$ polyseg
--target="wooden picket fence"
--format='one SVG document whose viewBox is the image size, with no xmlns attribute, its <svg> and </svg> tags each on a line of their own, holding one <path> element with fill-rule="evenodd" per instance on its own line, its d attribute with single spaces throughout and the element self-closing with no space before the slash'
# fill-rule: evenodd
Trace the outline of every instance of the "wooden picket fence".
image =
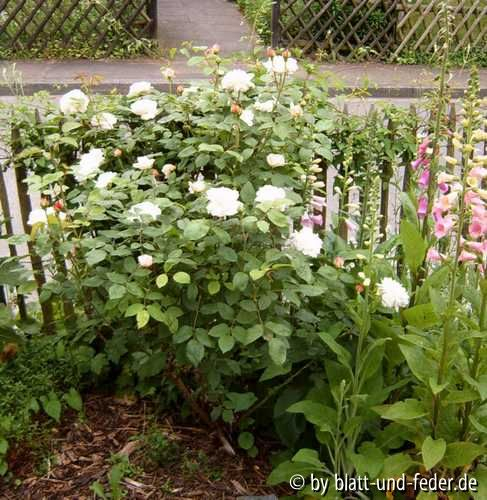
<svg viewBox="0 0 487 500">
<path fill-rule="evenodd" d="M 0 0 L 0 48 L 18 51 L 35 48 L 43 49 L 55 40 L 65 47 L 70 47 L 74 40 L 81 40 L 90 45 L 94 54 L 102 46 L 105 55 L 110 55 L 116 47 L 118 41 L 129 36 L 136 38 L 151 37 L 156 29 L 156 0 Z"/>
<path fill-rule="evenodd" d="M 437 0 L 274 0 L 272 19 L 273 46 L 299 47 L 306 52 L 319 52 L 326 53 L 337 59 L 372 57 L 382 59 L 393 59 L 408 51 L 418 51 L 431 52 L 438 43 L 440 23 L 441 2 Z M 457 50 L 472 48 L 483 50 L 487 44 L 487 0 L 449 0 L 454 19 L 453 26 L 453 47 Z"/>
</svg>

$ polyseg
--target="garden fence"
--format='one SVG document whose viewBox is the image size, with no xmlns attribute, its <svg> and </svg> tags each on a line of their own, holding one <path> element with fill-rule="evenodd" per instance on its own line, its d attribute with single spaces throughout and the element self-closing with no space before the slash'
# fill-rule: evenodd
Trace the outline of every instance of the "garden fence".
<svg viewBox="0 0 487 500">
<path fill-rule="evenodd" d="M 336 59 L 342 59 L 372 56 L 383 59 L 392 59 L 400 56 L 409 51 L 419 51 L 430 53 L 438 43 L 441 20 L 441 2 L 437 0 L 274 0 L 272 22 L 273 46 L 299 47 L 306 52 L 314 52 L 326 54 Z M 487 43 L 487 0 L 451 0 L 450 4 L 454 20 L 452 37 L 454 50 L 484 49 Z"/>
<path fill-rule="evenodd" d="M 22 162 L 21 130 L 12 129 L 10 149 L 13 160 L 10 164 L 5 163 L 0 170 L 0 206 L 2 214 L 2 235 L 10 236 L 23 233 L 29 234 L 31 229 L 28 223 L 28 217 L 31 209 L 39 207 L 39 199 L 28 195 L 26 180 L 29 174 Z M 401 217 L 401 206 L 400 197 L 401 193 L 408 190 L 409 182 L 409 170 L 403 166 L 410 164 L 416 154 L 414 150 L 407 150 L 395 155 L 385 155 L 378 166 L 381 178 L 381 232 L 385 240 L 388 234 L 396 234 Z M 1 248 L 2 255 L 8 254 L 12 256 L 29 254 L 30 264 L 33 271 L 39 295 L 43 285 L 56 274 L 67 274 L 64 259 L 59 255 L 53 255 L 49 262 L 44 261 L 36 254 L 34 246 L 29 243 L 18 247 L 12 243 Z M 343 166 L 337 162 L 328 162 L 324 160 L 322 178 L 327 186 L 325 219 L 328 230 L 337 212 L 344 212 L 334 188 L 337 182 L 337 171 L 343 171 Z M 385 134 L 384 142 L 394 144 L 399 124 L 387 118 L 380 112 L 372 108 L 368 114 L 369 119 L 382 123 Z M 410 116 L 417 125 L 417 131 L 425 131 L 432 118 L 420 113 L 412 105 L 409 111 Z M 48 300 L 41 301 L 41 306 L 45 325 L 51 325 L 54 317 L 55 305 Z M 457 111 L 455 103 L 451 103 L 447 127 L 450 131 L 457 129 Z M 442 146 L 450 156 L 460 156 L 455 151 L 452 135 Z M 349 240 L 354 237 L 344 224 L 336 229 L 342 237 Z M 72 317 L 73 305 L 66 301 L 61 305 L 65 317 Z M 20 315 L 26 315 L 25 299 L 20 295 L 17 300 Z M 360 158 L 353 158 L 357 164 L 356 168 L 360 169 Z M 487 151 L 487 143 L 482 145 L 483 150 Z M 349 113 L 345 106 L 345 116 Z M 344 202 L 354 201 L 358 201 L 351 199 Z"/>
<path fill-rule="evenodd" d="M 80 41 L 89 46 L 93 54 L 102 48 L 104 55 L 110 55 L 120 42 L 127 43 L 131 38 L 136 39 L 153 36 L 156 25 L 156 0 L 0 0 L 0 49 L 20 52 L 34 49 L 43 51 L 49 44 L 57 43 L 62 48 L 74 46 Z"/>
</svg>

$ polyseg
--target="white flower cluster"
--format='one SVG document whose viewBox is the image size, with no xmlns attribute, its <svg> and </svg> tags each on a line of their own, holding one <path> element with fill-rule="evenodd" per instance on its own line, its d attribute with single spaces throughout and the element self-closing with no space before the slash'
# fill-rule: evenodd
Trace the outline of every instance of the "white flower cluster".
<svg viewBox="0 0 487 500">
<path fill-rule="evenodd" d="M 235 69 L 230 71 L 223 76 L 221 84 L 223 89 L 232 91 L 236 93 L 245 92 L 254 87 L 252 80 L 254 75 L 250 74 L 243 70 L 239 69 Z"/>
<path fill-rule="evenodd" d="M 286 198 L 286 193 L 285 189 L 271 185 L 265 185 L 257 190 L 255 201 L 258 203 L 263 203 L 274 204 L 280 207 L 281 210 L 285 210 L 286 205 L 281 202 Z"/>
<path fill-rule="evenodd" d="M 303 227 L 301 230 L 293 232 L 290 237 L 287 244 L 307 256 L 316 258 L 320 254 L 323 244 L 323 242 L 317 234 L 313 233 L 313 229 L 309 227 Z"/>
<path fill-rule="evenodd" d="M 157 220 L 162 213 L 160 208 L 155 204 L 151 202 L 146 201 L 137 204 L 131 207 L 128 212 L 128 219 L 132 222 L 143 222 L 144 219 L 148 219 Z"/>
<path fill-rule="evenodd" d="M 298 71 L 298 65 L 296 59 L 291 57 L 285 58 L 281 55 L 277 55 L 262 63 L 269 73 L 280 74 L 287 74 L 291 75 Z"/>
<path fill-rule="evenodd" d="M 98 148 L 94 148 L 87 153 L 81 155 L 79 164 L 73 167 L 73 172 L 75 179 L 79 182 L 83 182 L 87 180 L 96 176 L 100 171 L 100 167 L 105 159 L 103 150 Z"/>
<path fill-rule="evenodd" d="M 243 204 L 239 200 L 239 192 L 235 190 L 225 187 L 220 187 L 218 188 L 212 188 L 207 191 L 207 195 L 208 201 L 207 210 L 212 216 L 219 217 L 233 216 L 239 211 Z"/>
<path fill-rule="evenodd" d="M 378 293 L 381 299 L 382 305 L 385 307 L 394 309 L 397 311 L 401 308 L 409 306 L 409 294 L 402 284 L 391 278 L 386 277 L 377 285 Z"/>
<path fill-rule="evenodd" d="M 76 89 L 67 93 L 61 97 L 59 104 L 60 109 L 63 114 L 67 114 L 82 113 L 86 112 L 89 102 L 89 98 L 80 89 Z"/>
</svg>

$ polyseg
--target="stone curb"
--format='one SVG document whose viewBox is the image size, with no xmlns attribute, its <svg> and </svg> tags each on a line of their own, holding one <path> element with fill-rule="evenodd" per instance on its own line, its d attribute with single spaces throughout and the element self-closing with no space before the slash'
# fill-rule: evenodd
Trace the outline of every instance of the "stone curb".
<svg viewBox="0 0 487 500">
<path fill-rule="evenodd" d="M 419 87 L 374 87 L 368 89 L 368 98 L 397 98 L 414 99 L 421 98 L 435 89 L 431 87 L 417 88 Z M 40 82 L 38 83 L 27 83 L 23 85 L 23 90 L 25 95 L 30 95 L 42 91 L 46 91 L 54 95 L 58 95 L 63 94 L 68 91 L 80 87 L 79 83 L 59 84 L 54 84 L 46 82 Z M 95 91 L 102 94 L 107 94 L 116 89 L 121 93 L 126 93 L 129 87 L 129 83 L 113 82 L 105 82 L 96 86 Z M 331 97 L 339 95 L 349 94 L 359 89 L 362 91 L 363 87 L 344 87 L 339 89 L 330 88 L 329 93 Z M 0 97 L 4 97 L 13 96 L 8 86 L 4 85 L 0 85 Z M 450 90 L 453 98 L 461 98 L 464 94 L 464 88 L 455 88 Z M 196 80 L 175 82 L 173 88 L 178 85 L 182 85 L 186 86 L 192 83 L 204 82 L 206 79 L 194 79 Z M 169 85 L 162 83 L 152 85 L 157 89 L 165 92 L 169 90 Z M 480 88 L 480 97 L 487 97 L 487 88 Z"/>
</svg>

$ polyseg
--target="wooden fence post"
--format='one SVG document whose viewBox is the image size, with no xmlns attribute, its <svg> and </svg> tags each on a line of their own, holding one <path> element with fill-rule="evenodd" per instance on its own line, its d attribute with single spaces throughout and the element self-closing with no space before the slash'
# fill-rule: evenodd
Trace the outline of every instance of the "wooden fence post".
<svg viewBox="0 0 487 500">
<path fill-rule="evenodd" d="M 157 0 L 148 0 L 149 2 L 148 9 L 148 13 L 151 20 L 151 34 L 152 38 L 156 38 L 157 36 L 158 18 L 158 4 Z"/>
<path fill-rule="evenodd" d="M 28 219 L 32 206 L 25 181 L 27 177 L 26 167 L 22 164 L 15 165 L 15 159 L 12 163 L 14 168 L 20 208 L 20 213 L 24 230 L 26 234 L 30 234 L 31 228 L 28 223 Z M 34 277 L 37 284 L 37 289 L 39 297 L 46 280 L 41 257 L 36 253 L 34 245 L 32 241 L 28 241 L 27 245 L 29 251 Z M 54 317 L 52 305 L 50 301 L 45 301 L 40 303 L 43 316 L 43 329 L 48 332 L 53 332 L 54 328 Z M 12 156 L 20 152 L 20 135 L 17 128 L 12 127 L 11 140 Z"/>
<path fill-rule="evenodd" d="M 9 237 L 13 235 L 12 218 L 9 203 L 8 193 L 6 187 L 3 171 L 0 168 L 0 205 L 3 213 L 6 235 Z M 24 296 L 17 293 L 17 303 L 21 320 L 27 320 L 27 311 Z M 17 250 L 15 245 L 9 243 L 9 252 L 12 257 L 17 257 Z"/>
<path fill-rule="evenodd" d="M 271 44 L 274 48 L 279 46 L 281 42 L 280 21 L 280 0 L 274 0 L 272 7 L 271 29 L 272 33 L 272 37 Z"/>
<path fill-rule="evenodd" d="M 393 176 L 393 159 L 388 158 L 383 162 L 381 176 L 381 199 L 380 212 L 381 216 L 380 225 L 380 232 L 381 234 L 380 241 L 385 241 L 386 239 L 388 221 L 389 203 L 390 184 Z M 392 119 L 390 117 L 387 127 L 390 143 L 394 145 L 395 130 L 395 126 Z"/>
</svg>

